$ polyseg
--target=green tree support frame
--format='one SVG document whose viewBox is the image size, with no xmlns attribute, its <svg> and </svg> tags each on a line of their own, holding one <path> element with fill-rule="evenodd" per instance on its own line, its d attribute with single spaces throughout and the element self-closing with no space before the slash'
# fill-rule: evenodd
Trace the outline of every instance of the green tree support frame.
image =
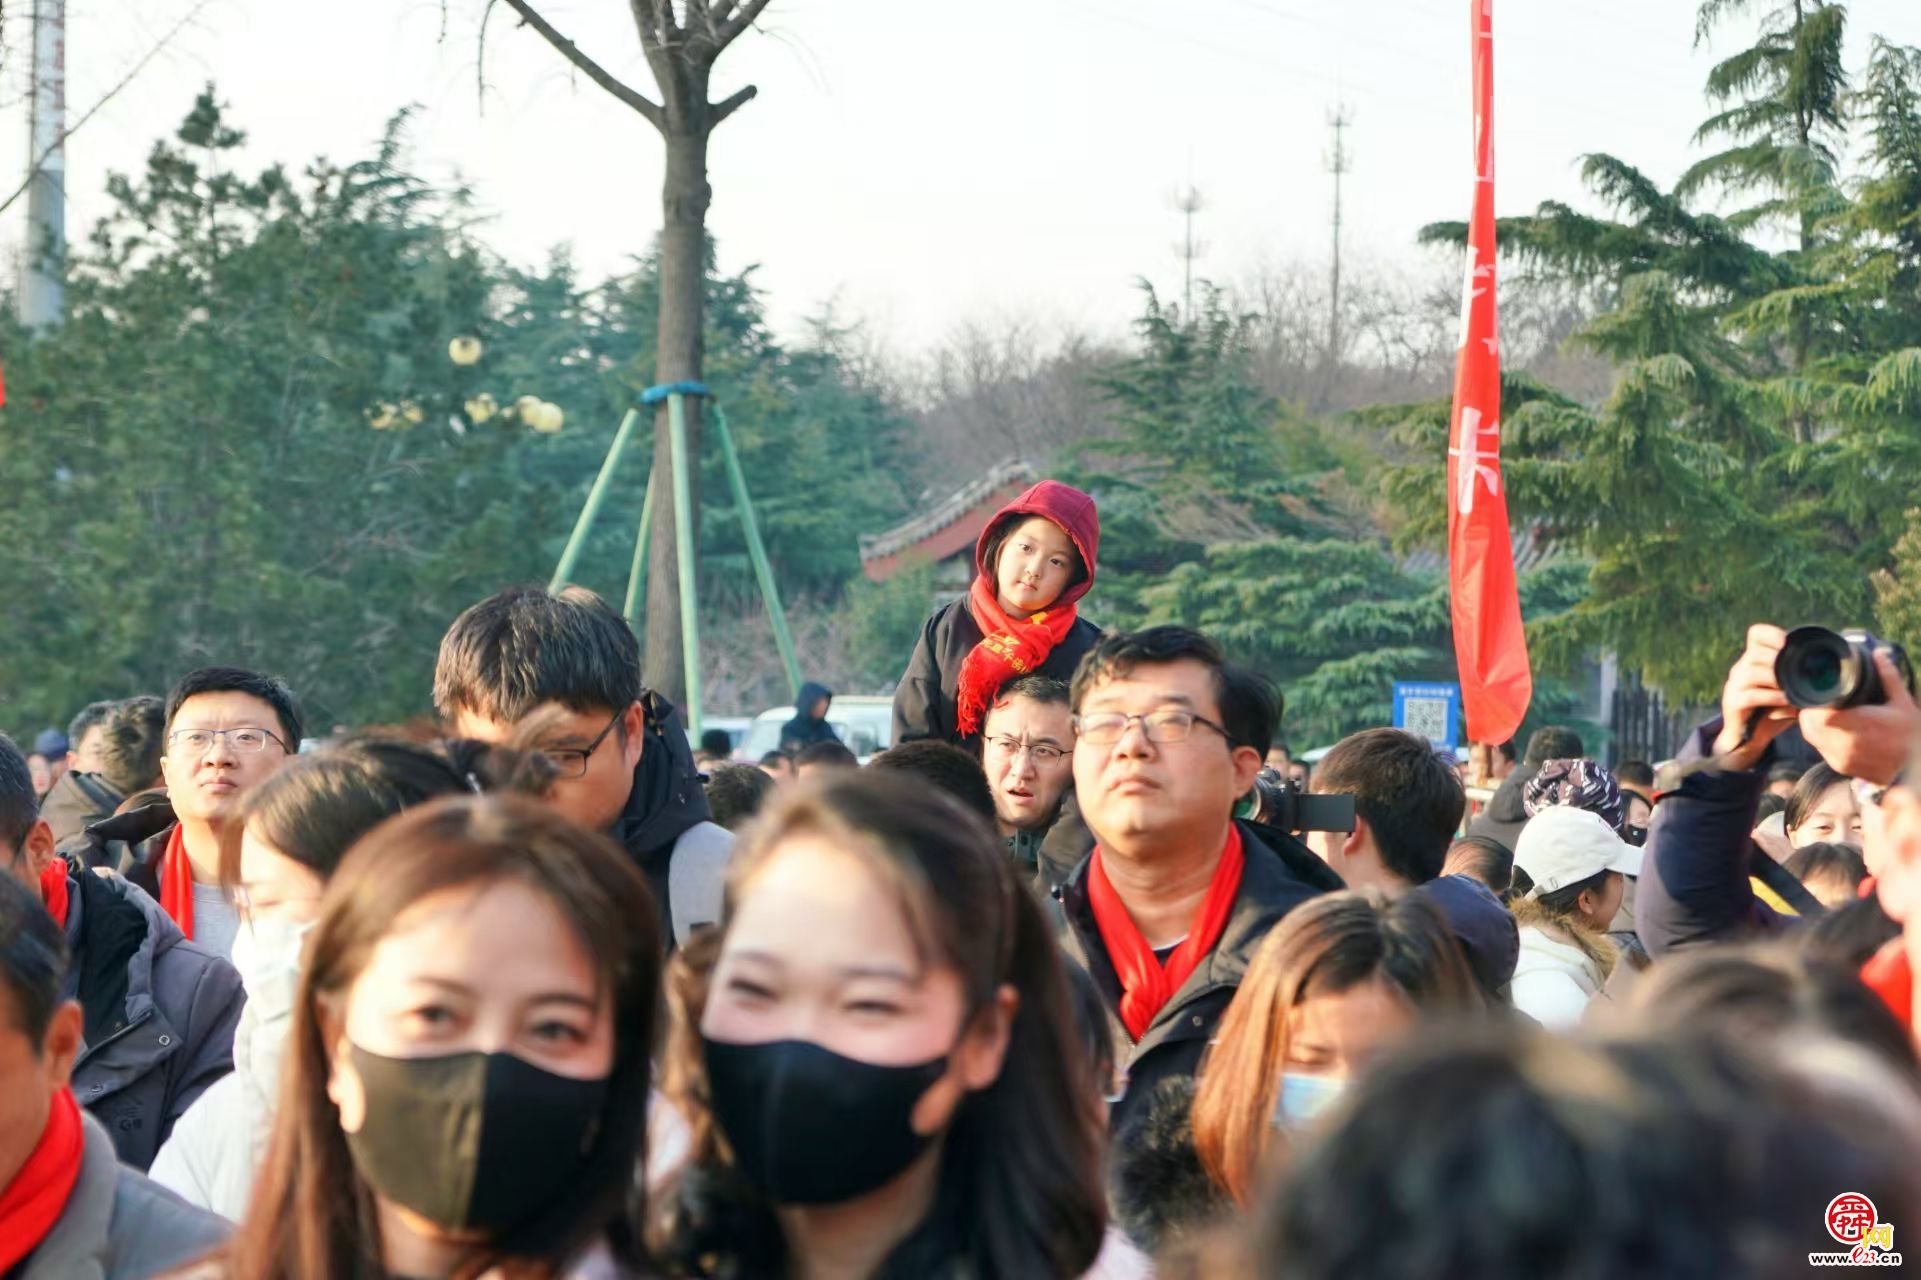
<svg viewBox="0 0 1921 1280">
<path fill-rule="evenodd" d="M 802 681 L 791 635 L 759 529 L 743 472 L 723 412 L 703 382 L 685 382 L 648 388 L 625 414 L 584 503 L 549 584 L 549 591 L 559 591 L 570 579 L 609 488 L 618 463 L 642 411 L 666 400 L 669 412 L 671 476 L 675 498 L 675 534 L 686 689 L 686 719 L 690 735 L 697 740 L 702 729 L 702 693 L 696 589 L 696 548 L 691 521 L 691 497 L 699 460 L 687 457 L 685 396 L 709 396 L 711 416 L 734 503 L 741 519 L 751 560 L 790 686 L 797 698 Z M 623 612 L 630 625 L 637 623 L 642 605 L 648 540 L 659 476 L 650 471 L 639 523 Z"/>
</svg>

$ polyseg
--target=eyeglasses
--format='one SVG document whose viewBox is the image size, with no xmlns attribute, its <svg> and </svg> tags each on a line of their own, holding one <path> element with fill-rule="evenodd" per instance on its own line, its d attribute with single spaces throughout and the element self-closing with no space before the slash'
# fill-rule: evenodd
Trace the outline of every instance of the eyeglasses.
<svg viewBox="0 0 1921 1280">
<path fill-rule="evenodd" d="M 1055 764 L 1069 754 L 1067 749 L 1047 742 L 1027 742 L 1008 736 L 999 736 L 987 738 L 987 744 L 999 753 L 1016 759 L 1024 750 L 1037 764 Z"/>
<path fill-rule="evenodd" d="M 231 748 L 240 753 L 256 753 L 264 749 L 269 741 L 278 744 L 284 752 L 289 751 L 286 743 L 268 730 L 253 726 L 228 729 L 187 728 L 174 731 L 168 738 L 170 748 L 202 756 L 211 749 L 216 739 L 224 738 Z"/>
<path fill-rule="evenodd" d="M 1879 786 L 1869 780 L 1854 778 L 1852 784 L 1855 797 L 1859 806 L 1879 808 L 1884 802 L 1889 791 L 1906 784 L 1906 774 L 1904 770 L 1885 786 Z"/>
<path fill-rule="evenodd" d="M 543 747 L 539 749 L 539 754 L 549 762 L 558 778 L 567 779 L 584 777 L 589 759 L 626 714 L 624 709 L 617 712 L 596 737 L 584 748 Z"/>
<path fill-rule="evenodd" d="M 1113 745 L 1123 736 L 1130 722 L 1140 720 L 1144 734 L 1149 741 L 1159 744 L 1175 744 L 1186 741 L 1197 723 L 1220 733 L 1232 745 L 1233 737 L 1224 727 L 1193 712 L 1175 709 L 1166 709 L 1143 715 L 1113 712 L 1074 716 L 1074 722 L 1081 740 L 1097 746 Z"/>
</svg>

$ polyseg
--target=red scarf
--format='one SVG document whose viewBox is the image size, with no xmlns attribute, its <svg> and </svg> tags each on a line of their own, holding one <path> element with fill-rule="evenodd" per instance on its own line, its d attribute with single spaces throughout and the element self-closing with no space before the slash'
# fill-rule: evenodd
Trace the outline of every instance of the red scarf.
<svg viewBox="0 0 1921 1280">
<path fill-rule="evenodd" d="M 63 857 L 56 857 L 41 874 L 40 885 L 46 909 L 55 922 L 64 927 L 67 921 L 68 909 L 67 863 Z M 0 1274 L 4 1274 L 4 1267 L 0 1267 Z"/>
<path fill-rule="evenodd" d="M 1124 991 L 1119 1011 L 1132 1040 L 1138 1042 L 1156 1016 L 1217 944 L 1238 894 L 1244 866 L 1242 839 L 1236 825 L 1230 822 L 1225 846 L 1206 896 L 1186 938 L 1162 965 L 1106 876 L 1101 848 L 1095 848 L 1088 877 L 1089 896 L 1098 931 Z"/>
<path fill-rule="evenodd" d="M 186 850 L 183 827 L 175 824 L 160 858 L 158 872 L 161 907 L 176 924 L 188 941 L 194 938 L 192 869 Z"/>
<path fill-rule="evenodd" d="M 963 661 L 957 684 L 957 728 L 962 738 L 977 734 L 995 695 L 1006 681 L 1037 670 L 1074 625 L 1077 615 L 1074 605 L 1037 612 L 1025 620 L 1010 619 L 1000 606 L 994 588 L 986 574 L 977 574 L 970 589 L 969 606 L 984 636 Z"/>
<path fill-rule="evenodd" d="M 0 1195 L 0 1275 L 8 1272 L 43 1242 L 66 1208 L 79 1174 L 84 1146 L 84 1133 L 77 1105 L 70 1090 L 62 1087 L 53 1097 L 47 1123 L 33 1152 Z"/>
<path fill-rule="evenodd" d="M 1860 980 L 1882 1000 L 1909 1034 L 1913 1035 L 1914 977 L 1903 937 L 1896 937 L 1883 946 L 1860 970 Z"/>
</svg>

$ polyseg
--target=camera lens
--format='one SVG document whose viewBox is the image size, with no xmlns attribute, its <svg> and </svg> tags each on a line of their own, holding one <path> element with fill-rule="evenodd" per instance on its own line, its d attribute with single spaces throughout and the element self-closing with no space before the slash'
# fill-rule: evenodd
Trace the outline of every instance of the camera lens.
<svg viewBox="0 0 1921 1280">
<path fill-rule="evenodd" d="M 1830 707 L 1851 705 L 1856 699 L 1865 664 L 1846 636 L 1823 627 L 1802 627 L 1790 632 L 1776 663 L 1777 680 L 1790 703 L 1798 707 Z"/>
<path fill-rule="evenodd" d="M 1834 695 L 1839 689 L 1841 677 L 1841 664 L 1837 656 L 1827 649 L 1816 649 L 1807 653 L 1798 667 L 1800 681 L 1809 692 L 1825 699 Z"/>
</svg>

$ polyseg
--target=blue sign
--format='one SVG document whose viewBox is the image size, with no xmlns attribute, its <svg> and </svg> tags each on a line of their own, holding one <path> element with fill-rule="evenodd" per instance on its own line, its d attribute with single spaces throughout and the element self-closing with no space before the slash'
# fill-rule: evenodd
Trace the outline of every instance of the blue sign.
<svg viewBox="0 0 1921 1280">
<path fill-rule="evenodd" d="M 1393 726 L 1423 736 L 1438 749 L 1454 750 L 1460 746 L 1459 730 L 1461 693 L 1459 684 L 1419 683 L 1396 682 L 1393 689 Z"/>
</svg>

